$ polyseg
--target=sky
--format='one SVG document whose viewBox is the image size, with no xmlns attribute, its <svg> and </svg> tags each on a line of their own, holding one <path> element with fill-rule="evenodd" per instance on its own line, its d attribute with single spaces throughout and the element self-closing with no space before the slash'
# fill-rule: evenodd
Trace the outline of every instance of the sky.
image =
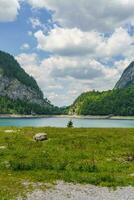
<svg viewBox="0 0 134 200">
<path fill-rule="evenodd" d="M 100 91 L 112 89 L 124 70 L 134 59 L 134 0 L 48 0 L 0 0 L 0 50 L 5 51 L 15 56 L 17 60 L 27 73 L 34 77 L 42 90 L 46 99 L 46 97 L 54 104 L 60 106 L 70 105 L 82 92 L 94 90 L 98 90 Z"/>
</svg>

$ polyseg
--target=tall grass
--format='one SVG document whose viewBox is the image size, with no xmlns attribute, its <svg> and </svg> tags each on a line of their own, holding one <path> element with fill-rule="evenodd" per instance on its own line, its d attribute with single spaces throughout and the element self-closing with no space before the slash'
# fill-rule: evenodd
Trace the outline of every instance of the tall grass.
<svg viewBox="0 0 134 200">
<path fill-rule="evenodd" d="M 5 148 L 0 148 L 0 184 L 3 184 L 3 178 L 2 173 L 9 174 L 16 183 L 16 184 L 20 184 L 20 179 L 35 181 L 48 182 L 58 180 L 63 180 L 69 182 L 89 183 L 92 184 L 105 186 L 134 185 L 134 179 L 132 175 L 134 172 L 134 163 L 130 156 L 134 154 L 134 129 L 85 129 L 87 128 L 80 129 L 74 128 L 70 129 L 64 128 L 23 128 L 19 130 L 14 128 L 15 132 L 11 133 L 5 133 L 5 128 L 0 128 L 0 147 L 5 145 Z M 35 142 L 32 137 L 39 132 L 44 132 L 48 134 L 48 140 L 43 142 Z M 9 184 L 4 176 L 5 186 Z"/>
</svg>

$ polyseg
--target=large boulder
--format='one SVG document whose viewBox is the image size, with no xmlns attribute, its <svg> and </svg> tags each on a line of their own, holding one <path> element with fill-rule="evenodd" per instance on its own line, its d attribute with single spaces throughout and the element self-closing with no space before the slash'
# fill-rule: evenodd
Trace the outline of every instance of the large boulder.
<svg viewBox="0 0 134 200">
<path fill-rule="evenodd" d="M 46 133 L 39 133 L 37 134 L 32 138 L 36 141 L 43 141 L 48 139 L 48 137 Z"/>
</svg>

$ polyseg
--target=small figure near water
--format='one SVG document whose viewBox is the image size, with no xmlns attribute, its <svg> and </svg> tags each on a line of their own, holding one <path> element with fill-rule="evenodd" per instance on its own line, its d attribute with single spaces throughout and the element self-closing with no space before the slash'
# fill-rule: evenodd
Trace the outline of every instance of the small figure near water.
<svg viewBox="0 0 134 200">
<path fill-rule="evenodd" d="M 69 120 L 68 124 L 67 125 L 68 128 L 73 128 L 74 127 L 73 124 L 72 120 Z"/>
</svg>

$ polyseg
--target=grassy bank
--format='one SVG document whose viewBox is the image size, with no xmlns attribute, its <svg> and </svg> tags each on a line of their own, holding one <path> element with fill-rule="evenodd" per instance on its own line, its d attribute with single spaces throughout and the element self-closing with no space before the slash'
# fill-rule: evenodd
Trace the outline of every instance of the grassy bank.
<svg viewBox="0 0 134 200">
<path fill-rule="evenodd" d="M 18 194 L 34 189 L 34 183 L 51 183 L 57 180 L 63 180 L 69 182 L 87 183 L 96 185 L 107 186 L 119 186 L 134 185 L 134 129 L 84 129 L 50 128 L 24 128 L 20 129 L 14 128 L 0 128 L 0 199 L 2 200 L 11 199 L 11 197 L 18 196 Z M 42 142 L 35 142 L 32 138 L 37 132 L 44 132 L 48 133 L 49 140 Z M 40 185 L 44 189 L 47 185 Z M 7 130 L 13 130 L 13 132 Z"/>
</svg>

